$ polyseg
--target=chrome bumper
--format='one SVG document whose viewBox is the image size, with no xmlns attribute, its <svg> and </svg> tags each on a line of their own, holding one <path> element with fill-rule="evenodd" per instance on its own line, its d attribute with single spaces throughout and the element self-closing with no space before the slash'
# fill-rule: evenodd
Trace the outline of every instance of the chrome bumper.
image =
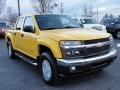
<svg viewBox="0 0 120 90">
<path fill-rule="evenodd" d="M 117 55 L 117 51 L 114 49 L 112 50 L 108 53 L 103 55 L 100 55 L 98 56 L 85 59 L 57 59 L 57 62 L 61 64 L 71 65 L 72 63 L 72 65 L 75 64 L 84 64 L 88 63 L 86 64 L 94 62 L 99 62 L 111 59 L 115 58 Z"/>
</svg>

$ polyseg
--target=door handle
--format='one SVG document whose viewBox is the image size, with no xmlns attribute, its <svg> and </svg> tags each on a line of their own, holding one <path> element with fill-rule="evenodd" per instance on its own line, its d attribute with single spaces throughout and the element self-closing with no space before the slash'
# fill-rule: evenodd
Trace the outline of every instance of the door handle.
<svg viewBox="0 0 120 90">
<path fill-rule="evenodd" d="M 21 34 L 21 37 L 24 37 L 24 34 Z"/>
</svg>

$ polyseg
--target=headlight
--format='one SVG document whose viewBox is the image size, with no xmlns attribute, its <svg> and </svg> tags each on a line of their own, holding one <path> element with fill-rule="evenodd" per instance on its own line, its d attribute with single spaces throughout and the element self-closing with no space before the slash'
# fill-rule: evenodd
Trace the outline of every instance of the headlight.
<svg viewBox="0 0 120 90">
<path fill-rule="evenodd" d="M 71 48 L 76 47 L 82 44 L 81 43 L 80 41 L 61 41 L 60 44 L 61 47 L 66 48 Z"/>
<path fill-rule="evenodd" d="M 60 43 L 61 51 L 64 59 L 65 58 L 69 58 L 82 57 L 83 55 L 83 49 L 79 46 L 81 46 L 81 42 L 79 41 L 61 41 Z"/>
</svg>

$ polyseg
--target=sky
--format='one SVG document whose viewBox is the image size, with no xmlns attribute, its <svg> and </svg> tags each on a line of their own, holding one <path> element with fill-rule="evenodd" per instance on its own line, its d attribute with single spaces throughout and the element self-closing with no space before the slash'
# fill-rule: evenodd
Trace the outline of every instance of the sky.
<svg viewBox="0 0 120 90">
<path fill-rule="evenodd" d="M 84 5 L 92 5 L 95 11 L 97 10 L 97 7 L 99 12 L 99 17 L 102 17 L 106 12 L 111 13 L 115 15 L 116 15 L 120 14 L 120 10 L 117 12 L 110 12 L 111 10 L 116 9 L 120 9 L 120 5 L 118 4 L 120 4 L 120 0 L 56 0 L 56 3 L 61 3 L 62 1 L 64 9 L 64 14 L 67 14 L 73 16 L 76 14 L 77 18 L 78 17 L 82 14 L 83 6 Z M 27 14 L 34 14 L 35 12 L 31 5 L 30 0 L 20 0 L 21 11 L 22 15 Z M 7 0 L 7 7 L 11 6 L 12 7 L 16 10 L 17 10 L 17 0 Z M 59 9 L 58 10 L 58 7 L 55 11 L 57 14 Z"/>
</svg>

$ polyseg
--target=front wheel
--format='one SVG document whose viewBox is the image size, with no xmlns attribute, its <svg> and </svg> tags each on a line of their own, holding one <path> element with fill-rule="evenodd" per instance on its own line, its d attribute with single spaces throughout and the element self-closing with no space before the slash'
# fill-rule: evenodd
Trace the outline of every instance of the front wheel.
<svg viewBox="0 0 120 90">
<path fill-rule="evenodd" d="M 46 59 L 44 59 L 42 63 L 42 75 L 45 80 L 46 81 L 50 81 L 52 77 L 53 73 L 52 75 L 52 68 L 48 60 Z"/>
<path fill-rule="evenodd" d="M 41 73 L 41 75 L 44 81 L 48 84 L 54 84 L 59 82 L 57 81 L 60 81 L 57 71 L 56 64 L 54 59 L 50 53 L 48 52 L 46 52 L 42 54 L 39 62 L 39 66 Z"/>
</svg>

